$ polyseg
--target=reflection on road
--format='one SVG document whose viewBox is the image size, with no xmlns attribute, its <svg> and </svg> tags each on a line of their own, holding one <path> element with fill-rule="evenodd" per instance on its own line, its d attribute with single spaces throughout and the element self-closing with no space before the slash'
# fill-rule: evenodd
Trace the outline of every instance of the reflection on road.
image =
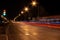
<svg viewBox="0 0 60 40">
<path fill-rule="evenodd" d="M 19 23 L 12 23 L 12 24 L 9 28 L 8 32 L 9 38 L 9 40 L 60 40 L 60 29 L 57 29 L 45 27 L 40 27 L 29 25 L 25 24 L 27 23 L 21 22 Z"/>
</svg>

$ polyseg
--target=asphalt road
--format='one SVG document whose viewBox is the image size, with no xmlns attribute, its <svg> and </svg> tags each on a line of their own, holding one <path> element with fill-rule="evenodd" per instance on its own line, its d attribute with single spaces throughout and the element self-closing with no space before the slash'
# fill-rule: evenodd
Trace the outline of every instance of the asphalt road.
<svg viewBox="0 0 60 40">
<path fill-rule="evenodd" d="M 16 23 L 12 23 L 8 24 L 10 25 L 7 32 L 8 36 L 8 40 L 60 40 L 60 29 L 54 28 L 45 27 L 39 26 L 35 26 L 29 25 L 23 22 L 14 22 Z"/>
<path fill-rule="evenodd" d="M 6 23 L 5 25 L 3 24 L 1 25 L 0 26 L 0 40 L 8 40 L 8 35 L 5 33 L 7 33 L 7 29 L 8 27 Z"/>
</svg>

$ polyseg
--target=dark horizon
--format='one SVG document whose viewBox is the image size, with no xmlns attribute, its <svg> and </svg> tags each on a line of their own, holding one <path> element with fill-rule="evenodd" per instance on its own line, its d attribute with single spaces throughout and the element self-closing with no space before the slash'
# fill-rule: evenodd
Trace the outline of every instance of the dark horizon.
<svg viewBox="0 0 60 40">
<path fill-rule="evenodd" d="M 23 8 L 25 6 L 29 4 L 30 4 L 31 0 L 30 1 L 28 0 L 12 0 L 14 1 L 10 0 L 4 0 L 6 1 L 1 0 L 0 3 L 0 9 L 1 11 L 5 9 L 7 10 L 7 17 L 10 19 L 12 19 L 19 14 L 19 10 L 20 12 Z M 60 11 L 59 7 L 60 9 L 59 2 L 60 1 L 54 1 L 48 0 L 50 1 L 44 0 L 46 1 L 42 0 L 38 0 L 37 2 L 38 2 L 40 7 L 41 5 L 44 9 L 45 13 L 40 14 L 40 16 L 49 16 L 56 15 L 60 15 Z M 36 16 L 36 13 L 35 13 L 34 10 L 32 15 L 34 15 L 34 12 L 35 14 Z"/>
</svg>

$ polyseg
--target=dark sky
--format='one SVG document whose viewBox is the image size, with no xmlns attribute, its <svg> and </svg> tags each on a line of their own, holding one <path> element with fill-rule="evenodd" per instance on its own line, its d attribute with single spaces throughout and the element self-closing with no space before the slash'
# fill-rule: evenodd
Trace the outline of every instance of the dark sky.
<svg viewBox="0 0 60 40">
<path fill-rule="evenodd" d="M 24 6 L 29 5 L 31 1 L 32 0 L 0 0 L 0 10 L 6 9 L 7 10 L 7 14 L 8 18 L 14 18 L 17 14 L 18 16 L 19 10 L 22 10 Z M 59 6 L 60 2 L 57 0 L 56 1 L 54 0 L 55 1 L 50 0 L 46 1 L 48 0 L 36 0 L 39 2 L 39 6 L 43 6 L 44 10 L 47 12 L 46 15 L 45 14 L 44 12 L 42 15 L 42 16 L 50 15 L 60 15 L 60 4 Z"/>
</svg>

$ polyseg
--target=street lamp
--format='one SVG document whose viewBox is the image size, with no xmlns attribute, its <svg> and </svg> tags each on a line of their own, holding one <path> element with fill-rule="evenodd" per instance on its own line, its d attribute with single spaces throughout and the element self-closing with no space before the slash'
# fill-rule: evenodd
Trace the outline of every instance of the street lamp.
<svg viewBox="0 0 60 40">
<path fill-rule="evenodd" d="M 37 2 L 36 1 L 32 1 L 31 5 L 34 6 L 38 5 L 37 4 Z"/>
<path fill-rule="evenodd" d="M 31 2 L 32 7 L 33 6 L 37 6 L 38 14 L 38 19 L 39 17 L 39 5 L 37 1 L 35 0 Z"/>
<path fill-rule="evenodd" d="M 21 14 L 25 13 L 23 12 L 25 11 L 21 11 Z"/>
<path fill-rule="evenodd" d="M 28 12 L 26 11 L 29 11 L 29 9 L 30 8 L 26 7 L 25 6 L 24 11 Z"/>
</svg>

